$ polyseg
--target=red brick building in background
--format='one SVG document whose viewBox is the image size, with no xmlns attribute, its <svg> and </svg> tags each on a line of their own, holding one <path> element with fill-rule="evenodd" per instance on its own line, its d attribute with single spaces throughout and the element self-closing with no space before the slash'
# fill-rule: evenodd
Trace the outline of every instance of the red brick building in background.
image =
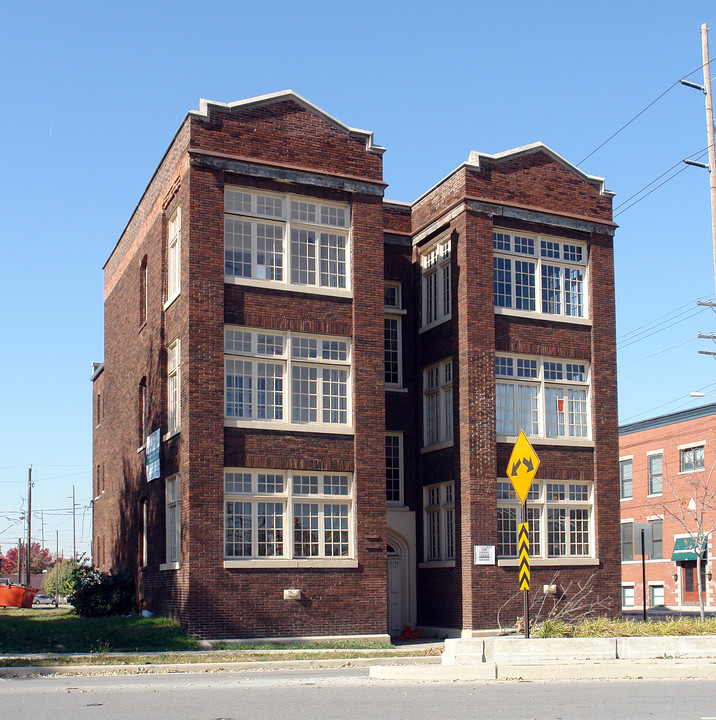
<svg viewBox="0 0 716 720">
<path fill-rule="evenodd" d="M 620 426 L 620 460 L 622 603 L 624 610 L 641 609 L 644 603 L 642 565 L 641 528 L 646 530 L 644 546 L 647 608 L 693 611 L 699 606 L 696 553 L 702 552 L 702 587 L 706 609 L 716 609 L 716 598 L 712 574 L 713 538 L 709 536 L 699 543 L 697 517 L 702 517 L 705 534 L 716 525 L 716 511 L 704 501 L 704 487 L 708 496 L 716 491 L 714 442 L 716 430 L 716 403 L 672 413 Z"/>
<path fill-rule="evenodd" d="M 139 601 L 203 637 L 288 637 L 397 634 L 406 625 L 453 635 L 496 627 L 498 609 L 509 624 L 523 613 L 517 586 L 516 524 L 522 511 L 506 476 L 506 463 L 520 428 L 525 430 L 542 462 L 528 501 L 531 532 L 533 593 L 537 598 L 558 572 L 561 586 L 591 578 L 597 593 L 616 614 L 619 608 L 618 488 L 612 198 L 601 179 L 588 176 L 540 143 L 496 155 L 472 153 L 468 160 L 413 203 L 385 201 L 382 154 L 371 133 L 349 127 L 291 91 L 228 104 L 201 101 L 200 110 L 188 113 L 104 267 L 105 358 L 93 371 L 94 563 L 101 568 L 122 567 L 135 573 Z M 476 564 L 480 546 L 489 562 Z"/>
</svg>

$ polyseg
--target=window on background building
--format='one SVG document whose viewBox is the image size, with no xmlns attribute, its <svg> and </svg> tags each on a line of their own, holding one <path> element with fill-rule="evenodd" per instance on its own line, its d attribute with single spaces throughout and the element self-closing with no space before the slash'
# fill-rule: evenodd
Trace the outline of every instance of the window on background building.
<svg viewBox="0 0 716 720">
<path fill-rule="evenodd" d="M 650 585 L 650 607 L 664 606 L 664 585 Z"/>
<path fill-rule="evenodd" d="M 167 301 L 171 300 L 179 294 L 180 290 L 180 284 L 181 270 L 180 263 L 181 241 L 181 207 L 178 207 L 168 219 L 167 248 Z"/>
<path fill-rule="evenodd" d="M 402 325 L 401 288 L 399 283 L 386 283 L 384 290 L 384 305 L 385 309 L 384 328 L 384 349 L 385 385 L 391 388 L 402 388 Z"/>
<path fill-rule="evenodd" d="M 648 495 L 662 495 L 662 464 L 663 458 L 662 454 L 653 454 L 648 456 Z"/>
<path fill-rule="evenodd" d="M 347 559 L 354 556 L 352 474 L 337 473 L 243 469 L 226 468 L 224 474 L 225 527 L 225 560 L 276 560 L 280 559 L 317 560 Z"/>
<path fill-rule="evenodd" d="M 453 404 L 452 381 L 452 362 L 449 358 L 423 370 L 423 413 L 424 443 L 425 447 L 451 442 L 453 438 Z"/>
<path fill-rule="evenodd" d="M 421 257 L 421 290 L 422 304 L 421 327 L 430 326 L 451 318 L 451 240 L 447 238 L 436 243 L 426 252 Z"/>
<path fill-rule="evenodd" d="M 168 348 L 167 370 L 168 374 L 168 433 L 173 433 L 179 430 L 180 426 L 180 340 L 176 339 Z"/>
<path fill-rule="evenodd" d="M 704 469 L 704 446 L 702 445 L 680 449 L 680 472 L 691 472 Z"/>
<path fill-rule="evenodd" d="M 139 290 L 139 320 L 140 326 L 146 322 L 148 301 L 148 262 L 146 254 L 142 259 L 140 267 Z"/>
<path fill-rule="evenodd" d="M 572 318 L 585 318 L 587 314 L 586 281 L 587 249 L 585 244 L 577 241 L 566 241 L 543 237 L 539 235 L 517 234 L 510 231 L 498 230 L 493 232 L 494 296 L 494 308 L 546 314 Z"/>
<path fill-rule="evenodd" d="M 527 499 L 527 521 L 529 525 L 530 556 L 538 558 L 593 557 L 592 521 L 593 505 L 592 494 L 593 490 L 592 483 L 553 481 L 532 482 Z M 517 558 L 517 524 L 523 522 L 523 508 L 509 480 L 497 480 L 498 557 Z"/>
<path fill-rule="evenodd" d="M 403 437 L 402 433 L 388 433 L 386 436 L 386 499 L 388 504 L 395 505 L 403 505 L 403 473 L 402 469 L 403 463 Z"/>
<path fill-rule="evenodd" d="M 311 336 L 288 332 L 263 331 L 257 329 L 226 326 L 225 331 L 225 418 L 238 423 L 276 423 L 333 427 L 351 425 L 350 396 L 350 381 L 351 345 L 349 339 L 331 336 Z"/>
<path fill-rule="evenodd" d="M 166 479 L 166 563 L 171 564 L 179 564 L 181 555 L 181 498 L 180 477 L 176 475 Z"/>
<path fill-rule="evenodd" d="M 225 211 L 224 230 L 225 252 L 225 277 L 232 282 L 254 281 L 306 288 L 349 290 L 349 238 L 350 216 L 348 205 L 311 200 L 299 196 L 262 193 L 241 188 L 226 186 L 225 191 Z"/>
<path fill-rule="evenodd" d="M 649 521 L 652 542 L 649 557 L 651 559 L 663 559 L 663 523 L 662 519 L 655 519 Z"/>
<path fill-rule="evenodd" d="M 634 586 L 628 586 L 622 585 L 622 607 L 633 607 L 635 602 L 635 590 Z"/>
<path fill-rule="evenodd" d="M 620 499 L 631 499 L 633 492 L 633 459 L 620 460 Z"/>
<path fill-rule="evenodd" d="M 101 421 L 101 395 L 98 391 L 96 398 L 96 425 L 99 426 Z"/>
<path fill-rule="evenodd" d="M 620 524 L 621 561 L 632 561 L 634 558 L 634 531 L 632 522 L 625 522 Z"/>
<path fill-rule="evenodd" d="M 450 482 L 424 487 L 424 557 L 426 562 L 451 561 L 455 559 L 455 508 L 454 483 Z"/>
<path fill-rule="evenodd" d="M 585 439 L 590 438 L 589 407 L 589 364 L 585 362 L 569 361 L 532 356 L 497 354 L 495 358 L 496 429 L 498 436 L 517 436 L 522 429 L 527 436 L 558 438 Z"/>
</svg>

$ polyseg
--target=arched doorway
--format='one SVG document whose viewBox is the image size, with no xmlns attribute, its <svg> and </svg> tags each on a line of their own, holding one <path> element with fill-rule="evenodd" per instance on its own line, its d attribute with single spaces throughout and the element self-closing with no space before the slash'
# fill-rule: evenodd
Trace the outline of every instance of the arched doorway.
<svg viewBox="0 0 716 720">
<path fill-rule="evenodd" d="M 397 536 L 390 533 L 387 544 L 387 579 L 388 613 L 388 631 L 391 636 L 399 635 L 406 625 L 410 625 L 409 608 L 409 591 L 408 572 L 409 554 L 407 545 Z"/>
</svg>

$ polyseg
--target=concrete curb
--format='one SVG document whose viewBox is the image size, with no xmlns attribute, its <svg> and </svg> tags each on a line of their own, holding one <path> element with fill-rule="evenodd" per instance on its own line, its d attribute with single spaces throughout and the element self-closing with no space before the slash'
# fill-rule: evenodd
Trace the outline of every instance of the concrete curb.
<svg viewBox="0 0 716 720">
<path fill-rule="evenodd" d="M 78 665 L 31 666 L 17 667 L 0 667 L 0 677 L 19 677 L 57 675 L 75 676 L 113 674 L 145 674 L 235 672 L 251 671 L 256 672 L 286 669 L 312 669 L 350 667 L 371 667 L 386 664 L 397 666 L 408 664 L 412 667 L 419 668 L 424 665 L 440 666 L 440 656 L 360 658 L 332 658 L 309 660 L 285 660 L 197 663 L 154 664 Z"/>
</svg>

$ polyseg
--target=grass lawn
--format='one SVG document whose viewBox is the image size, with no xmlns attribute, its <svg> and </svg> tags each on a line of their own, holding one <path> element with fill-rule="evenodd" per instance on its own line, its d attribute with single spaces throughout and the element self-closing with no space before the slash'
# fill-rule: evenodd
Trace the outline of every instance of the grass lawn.
<svg viewBox="0 0 716 720">
<path fill-rule="evenodd" d="M 194 650 L 197 646 L 197 639 L 187 635 L 175 622 L 166 618 L 122 617 L 82 618 L 63 608 L 48 608 L 35 609 L 0 609 L 0 653 L 84 653 L 180 651 Z"/>
</svg>

